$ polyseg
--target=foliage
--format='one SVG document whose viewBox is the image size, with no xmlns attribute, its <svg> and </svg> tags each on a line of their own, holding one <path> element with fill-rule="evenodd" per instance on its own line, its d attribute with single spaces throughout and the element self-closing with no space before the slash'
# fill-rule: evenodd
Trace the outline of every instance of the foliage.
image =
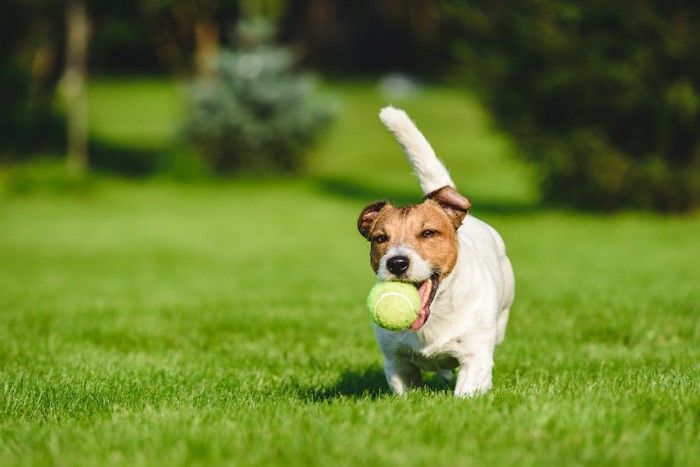
<svg viewBox="0 0 700 467">
<path fill-rule="evenodd" d="M 449 60 L 442 46 L 440 0 L 377 1 L 373 0 L 354 0 L 350 2 L 339 0 L 298 0 L 286 3 L 279 22 L 283 38 L 302 52 L 303 62 L 336 74 L 347 75 L 389 73 L 398 71 L 430 79 L 440 76 Z"/>
<path fill-rule="evenodd" d="M 691 2 L 632 1 L 614 2 L 580 2 L 576 1 L 546 2 L 532 0 L 515 4 L 492 1 L 449 2 L 446 15 L 451 21 L 455 54 L 461 64 L 460 74 L 479 89 L 497 121 L 522 147 L 526 156 L 541 168 L 543 195 L 549 202 L 591 209 L 615 209 L 625 207 L 640 207 L 668 211 L 684 210 L 700 205 L 700 66 L 696 58 L 700 52 L 700 36 L 695 32 L 700 16 L 700 4 Z"/>
<path fill-rule="evenodd" d="M 349 2 L 338 0 L 294 0 L 237 1 L 203 0 L 87 0 L 94 26 L 90 54 L 90 64 L 93 71 L 114 73 L 135 72 L 145 73 L 164 72 L 185 73 L 190 67 L 193 55 L 197 49 L 197 28 L 209 20 L 222 30 L 244 17 L 264 16 L 279 25 L 282 40 L 300 52 L 304 65 L 345 74 L 390 72 L 398 70 L 435 77 L 440 66 L 446 62 L 446 57 L 440 53 L 439 0 L 415 0 L 407 2 L 377 2 L 373 0 L 356 0 Z"/>
<path fill-rule="evenodd" d="M 6 63 L 0 63 L 0 100 L 3 104 L 3 109 L 0 113 L 0 160 L 5 159 L 15 160 L 33 157 L 38 150 L 58 148 L 65 138 L 64 134 L 65 124 L 62 117 L 54 112 L 49 103 L 37 97 L 36 92 L 32 85 L 30 74 L 27 69 L 16 63 Z"/>
<path fill-rule="evenodd" d="M 64 125 L 62 119 L 53 110 L 54 89 L 60 75 L 56 62 L 56 51 L 47 46 L 53 41 L 60 41 L 62 34 L 59 30 L 62 19 L 60 4 L 44 0 L 29 2 L 11 0 L 0 3 L 0 101 L 2 108 L 0 115 L 0 159 L 27 159 L 37 151 L 58 146 L 63 142 Z"/>
<path fill-rule="evenodd" d="M 238 50 L 221 51 L 215 76 L 199 78 L 191 87 L 192 113 L 186 125 L 185 133 L 196 146 L 206 161 L 219 172 L 231 172 L 242 169 L 272 169 L 286 171 L 297 169 L 301 164 L 303 151 L 313 143 L 319 134 L 330 122 L 331 113 L 329 108 L 321 105 L 312 98 L 312 83 L 307 77 L 295 74 L 292 69 L 293 60 L 290 51 L 270 44 L 271 30 L 265 22 L 241 23 L 238 32 Z"/>
</svg>

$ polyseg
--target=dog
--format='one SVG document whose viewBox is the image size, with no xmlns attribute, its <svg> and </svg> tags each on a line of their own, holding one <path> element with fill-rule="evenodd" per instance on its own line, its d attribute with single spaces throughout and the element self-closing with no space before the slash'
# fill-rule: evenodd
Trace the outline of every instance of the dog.
<svg viewBox="0 0 700 467">
<path fill-rule="evenodd" d="M 400 143 L 418 179 L 425 196 L 422 203 L 408 206 L 395 206 L 386 201 L 373 202 L 361 212 L 357 224 L 359 232 L 370 242 L 370 264 L 379 281 L 407 281 L 417 287 L 421 302 L 420 314 L 408 330 L 391 332 L 373 323 L 376 340 L 384 358 L 384 370 L 388 384 L 395 393 L 402 395 L 411 387 L 422 385 L 421 370 L 434 371 L 447 381 L 451 381 L 458 367 L 454 393 L 458 397 L 469 397 L 485 393 L 491 389 L 495 347 L 504 340 L 515 287 L 513 272 L 502 238 L 491 226 L 469 214 L 471 202 L 458 192 L 447 170 L 437 157 L 430 144 L 404 111 L 391 107 L 382 108 L 379 118 Z"/>
</svg>

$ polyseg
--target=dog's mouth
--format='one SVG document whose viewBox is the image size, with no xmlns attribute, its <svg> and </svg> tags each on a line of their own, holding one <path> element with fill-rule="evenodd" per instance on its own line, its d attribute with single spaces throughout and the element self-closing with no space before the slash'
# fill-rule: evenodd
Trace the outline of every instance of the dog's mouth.
<svg viewBox="0 0 700 467">
<path fill-rule="evenodd" d="M 435 297 L 439 284 L 439 273 L 436 272 L 430 276 L 427 280 L 414 284 L 419 292 L 421 306 L 419 315 L 410 327 L 411 330 L 420 330 L 426 322 L 430 314 L 430 307 Z"/>
</svg>

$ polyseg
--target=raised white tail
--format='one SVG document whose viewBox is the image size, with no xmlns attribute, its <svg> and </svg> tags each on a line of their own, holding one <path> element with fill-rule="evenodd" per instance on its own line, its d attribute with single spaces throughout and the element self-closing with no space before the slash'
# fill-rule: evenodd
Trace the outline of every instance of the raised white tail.
<svg viewBox="0 0 700 467">
<path fill-rule="evenodd" d="M 418 179 L 425 195 L 445 186 L 456 188 L 446 168 L 438 158 L 431 146 L 426 139 L 406 113 L 402 110 L 389 106 L 382 109 L 379 114 L 380 119 L 387 128 L 392 132 L 404 151 Z"/>
</svg>

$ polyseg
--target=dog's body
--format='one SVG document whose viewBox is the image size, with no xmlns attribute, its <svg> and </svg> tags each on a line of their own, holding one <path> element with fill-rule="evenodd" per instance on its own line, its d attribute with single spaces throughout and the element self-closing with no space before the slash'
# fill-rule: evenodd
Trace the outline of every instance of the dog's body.
<svg viewBox="0 0 700 467">
<path fill-rule="evenodd" d="M 470 396 L 488 391 L 491 387 L 494 348 L 503 341 L 514 294 L 514 277 L 502 239 L 491 226 L 467 214 L 471 205 L 469 200 L 457 193 L 448 172 L 438 159 L 427 141 L 403 111 L 388 107 L 379 114 L 382 122 L 392 131 L 403 148 L 426 196 L 423 203 L 411 206 L 395 207 L 386 202 L 373 203 L 363 211 L 358 222 L 359 231 L 372 243 L 370 259 L 379 280 L 400 280 L 415 284 L 421 296 L 421 314 L 408 331 L 393 332 L 374 325 L 376 338 L 384 357 L 384 368 L 389 385 L 397 394 L 403 394 L 409 386 L 422 384 L 420 370 L 436 371 L 446 379 L 451 379 L 453 369 L 459 367 L 455 389 L 455 396 Z"/>
</svg>

